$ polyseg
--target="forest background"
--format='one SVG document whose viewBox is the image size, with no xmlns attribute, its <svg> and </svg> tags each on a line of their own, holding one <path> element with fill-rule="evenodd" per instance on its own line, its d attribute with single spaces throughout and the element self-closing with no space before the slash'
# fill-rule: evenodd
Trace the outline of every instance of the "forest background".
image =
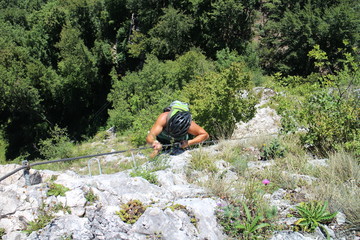
<svg viewBox="0 0 360 240">
<path fill-rule="evenodd" d="M 194 119 L 210 133 L 213 139 L 231 137 L 237 122 L 252 119 L 258 98 L 252 90 L 255 86 L 269 87 L 278 92 L 271 104 L 282 117 L 282 133 L 287 134 L 301 131 L 300 136 L 303 145 L 321 154 L 342 149 L 360 155 L 359 115 L 360 83 L 359 57 L 360 27 L 360 0 L 267 0 L 175 0 L 0 0 L 0 163 L 25 159 L 64 157 L 72 157 L 70 146 L 89 140 L 110 127 L 115 127 L 118 133 L 137 146 L 145 144 L 145 136 L 156 118 L 171 101 L 178 100 L 189 102 Z"/>
</svg>

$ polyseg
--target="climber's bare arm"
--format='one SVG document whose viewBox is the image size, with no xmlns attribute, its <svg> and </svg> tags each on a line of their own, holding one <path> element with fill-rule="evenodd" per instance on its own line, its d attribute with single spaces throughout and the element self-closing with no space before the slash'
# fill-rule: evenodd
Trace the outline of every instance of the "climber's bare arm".
<svg viewBox="0 0 360 240">
<path fill-rule="evenodd" d="M 162 149 L 162 145 L 156 140 L 156 137 L 161 133 L 163 129 L 166 125 L 166 119 L 168 112 L 163 112 L 165 113 L 160 114 L 156 121 L 150 130 L 146 138 L 146 142 L 150 145 L 152 145 L 155 150 L 160 150 Z"/>
<path fill-rule="evenodd" d="M 184 142 L 181 147 L 184 148 L 188 147 L 188 146 L 203 142 L 209 138 L 209 134 L 201 127 L 193 121 L 192 122 L 188 131 L 188 133 L 195 136 L 195 138 Z"/>
</svg>

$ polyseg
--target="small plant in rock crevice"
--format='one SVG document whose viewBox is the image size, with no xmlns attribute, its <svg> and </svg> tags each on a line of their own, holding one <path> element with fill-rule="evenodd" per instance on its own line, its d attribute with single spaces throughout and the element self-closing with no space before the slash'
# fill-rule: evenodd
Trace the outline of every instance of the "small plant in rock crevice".
<svg viewBox="0 0 360 240">
<path fill-rule="evenodd" d="M 190 223 L 192 223 L 196 228 L 197 226 L 198 220 L 193 212 L 187 209 L 186 206 L 179 204 L 173 204 L 173 205 L 166 207 L 168 208 L 172 210 L 172 211 L 179 210 L 184 212 L 188 215 L 190 219 Z"/>
<path fill-rule="evenodd" d="M 65 196 L 65 192 L 69 191 L 70 189 L 60 184 L 57 184 L 52 182 L 50 183 L 49 184 L 49 190 L 47 192 L 47 196 Z"/>
<path fill-rule="evenodd" d="M 130 175 L 132 177 L 141 177 L 148 181 L 150 183 L 155 184 L 157 185 L 158 183 L 157 176 L 152 172 L 148 170 L 140 168 L 138 168 L 131 172 Z"/>
<path fill-rule="evenodd" d="M 91 189 L 85 194 L 85 198 L 88 204 L 89 202 L 90 204 L 96 202 L 94 201 L 98 200 L 98 198 Z"/>
<path fill-rule="evenodd" d="M 249 208 L 243 203 L 246 219 L 244 220 L 242 224 L 241 223 L 235 226 L 238 228 L 238 229 L 243 231 L 244 240 L 245 239 L 250 239 L 256 232 L 257 231 L 263 228 L 269 227 L 270 225 L 271 224 L 262 222 L 263 218 L 263 216 L 258 214 L 253 217 L 250 212 Z"/>
<path fill-rule="evenodd" d="M 5 234 L 6 233 L 4 228 L 0 228 L 0 236 L 1 240 L 2 238 Z"/>
<path fill-rule="evenodd" d="M 187 208 L 183 205 L 179 204 L 175 204 L 167 207 L 173 211 L 178 210 L 183 210 Z"/>
<path fill-rule="evenodd" d="M 143 204 L 141 201 L 137 200 L 131 200 L 125 204 L 122 205 L 120 211 L 116 211 L 116 213 L 121 219 L 123 221 L 126 223 L 131 224 L 135 223 L 145 211 L 147 207 L 143 205 Z"/>
<path fill-rule="evenodd" d="M 39 209 L 39 214 L 35 220 L 28 222 L 28 227 L 23 231 L 28 234 L 32 233 L 34 231 L 38 231 L 38 230 L 43 228 L 52 221 L 54 217 L 52 213 L 45 203 L 42 203 L 42 204 Z"/>
<path fill-rule="evenodd" d="M 258 239 L 263 238 L 262 236 L 266 231 L 267 228 L 271 226 L 268 222 L 265 222 L 266 219 L 259 213 L 256 213 L 250 209 L 243 201 L 241 206 L 231 204 L 224 206 L 220 204 L 216 212 L 216 216 L 218 221 L 224 229 L 224 231 L 228 236 L 233 237 L 237 237 L 241 236 L 241 239 Z"/>
<path fill-rule="evenodd" d="M 71 214 L 71 210 L 69 206 L 63 205 L 62 203 L 50 204 L 46 204 L 43 202 L 40 206 L 38 210 L 38 215 L 33 221 L 29 221 L 27 227 L 24 231 L 24 232 L 29 234 L 33 232 L 33 231 L 37 231 L 43 228 L 51 222 L 54 218 L 54 213 L 56 213 L 63 210 L 64 214 Z"/>
<path fill-rule="evenodd" d="M 169 156 L 165 154 L 163 155 L 158 155 L 153 159 L 149 162 L 149 168 L 150 168 L 152 172 L 161 171 L 159 170 L 164 170 L 170 167 L 169 162 Z"/>
<path fill-rule="evenodd" d="M 264 143 L 261 149 L 260 158 L 262 160 L 268 160 L 276 158 L 281 158 L 285 156 L 286 151 L 285 147 L 281 144 L 277 138 L 274 138 L 268 145 Z"/>
<path fill-rule="evenodd" d="M 337 214 L 337 212 L 331 213 L 327 211 L 328 202 L 326 200 L 324 203 L 316 201 L 312 201 L 310 202 L 303 202 L 296 206 L 296 212 L 300 219 L 295 222 L 295 229 L 300 228 L 300 230 L 307 232 L 313 232 L 318 226 L 323 231 L 329 240 L 329 235 L 327 231 L 322 224 L 326 224 L 332 221 Z"/>
<path fill-rule="evenodd" d="M 214 160 L 212 156 L 201 148 L 197 151 L 195 151 L 191 153 L 192 158 L 191 156 L 190 168 L 193 170 L 200 171 L 217 172 L 218 170 L 214 162 Z"/>
<path fill-rule="evenodd" d="M 63 236 L 59 239 L 62 240 L 72 240 L 73 238 L 72 234 L 67 234 Z"/>
<path fill-rule="evenodd" d="M 149 182 L 153 184 L 158 185 L 159 183 L 157 177 L 157 175 L 153 173 L 157 171 L 163 170 L 169 167 L 168 160 L 168 158 L 161 156 L 157 156 L 151 161 L 150 161 L 148 165 L 139 167 L 135 166 L 133 170 L 130 172 L 130 176 L 133 177 L 141 177 L 145 179 Z"/>
<path fill-rule="evenodd" d="M 65 213 L 71 214 L 71 210 L 69 206 L 63 205 L 62 203 L 58 203 L 54 205 L 52 205 L 54 206 L 50 208 L 51 211 L 56 212 L 63 211 Z"/>
<path fill-rule="evenodd" d="M 52 215 L 46 214 L 41 214 L 43 215 L 39 215 L 35 220 L 29 222 L 27 227 L 25 231 L 23 231 L 29 234 L 34 231 L 36 231 L 43 228 L 52 221 L 53 217 Z"/>
<path fill-rule="evenodd" d="M 160 232 L 156 232 L 150 235 L 147 235 L 146 238 L 148 240 L 162 240 L 163 238 L 163 234 Z"/>
</svg>

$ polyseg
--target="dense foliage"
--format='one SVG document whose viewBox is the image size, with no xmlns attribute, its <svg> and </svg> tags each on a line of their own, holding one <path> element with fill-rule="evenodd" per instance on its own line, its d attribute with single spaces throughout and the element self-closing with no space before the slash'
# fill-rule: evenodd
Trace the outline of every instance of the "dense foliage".
<svg viewBox="0 0 360 240">
<path fill-rule="evenodd" d="M 38 156 L 49 157 L 52 153 L 50 147 L 54 132 L 66 132 L 68 139 L 77 142 L 91 136 L 103 127 L 116 126 L 118 133 L 131 133 L 132 142 L 143 145 L 146 133 L 153 121 L 165 106 L 174 99 L 187 101 L 191 104 L 195 120 L 209 131 L 213 137 L 231 137 L 235 122 L 248 120 L 253 114 L 256 100 L 249 91 L 253 85 L 263 83 L 263 75 L 276 73 L 275 79 L 282 87 L 295 88 L 302 86 L 308 97 L 301 113 L 279 106 L 279 112 L 294 119 L 302 114 L 310 134 L 304 137 L 304 142 L 317 146 L 325 144 L 327 150 L 345 142 L 350 149 L 359 147 L 358 119 L 358 100 L 353 93 L 358 86 L 359 68 L 347 67 L 358 63 L 360 34 L 360 0 L 328 0 L 300 1 L 278 0 L 261 1 L 257 0 L 180 0 L 176 1 L 108 0 L 7 0 L 0 3 L 0 161 L 28 156 L 32 158 Z M 299 124 L 284 117 L 284 129 Z M 314 96 L 304 86 L 318 90 Z M 351 59 L 343 57 L 345 53 L 355 56 Z M 339 91 L 327 91 L 328 87 Z M 339 82 L 330 86 L 328 82 Z M 334 124 L 335 118 L 342 120 Z"/>
</svg>

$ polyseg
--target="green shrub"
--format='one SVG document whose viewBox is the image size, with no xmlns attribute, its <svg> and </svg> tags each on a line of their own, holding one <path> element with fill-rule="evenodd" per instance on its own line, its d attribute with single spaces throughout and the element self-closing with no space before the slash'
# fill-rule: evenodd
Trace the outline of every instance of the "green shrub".
<svg viewBox="0 0 360 240">
<path fill-rule="evenodd" d="M 279 84 L 282 86 L 287 87 L 296 87 L 300 85 L 306 84 L 308 82 L 306 78 L 299 76 L 288 76 L 284 77 L 281 72 L 278 72 L 274 74 L 274 80 Z"/>
<path fill-rule="evenodd" d="M 303 103 L 307 97 L 312 95 L 318 88 L 318 87 L 308 83 L 305 84 L 297 85 L 291 88 L 289 87 L 284 87 L 274 86 L 274 90 L 280 93 L 272 97 L 268 104 L 271 108 L 275 109 L 277 113 L 281 116 L 281 133 L 292 133 L 297 132 L 299 128 L 304 126 L 304 123 L 301 110 L 303 106 Z"/>
<path fill-rule="evenodd" d="M 330 74 L 328 70 L 330 62 L 327 59 L 326 53 L 321 50 L 318 45 L 308 54 L 315 59 L 315 66 L 319 69 L 319 73 L 315 73 L 298 82 L 294 81 L 295 77 L 291 77 L 290 82 L 295 83 L 288 87 L 280 90 L 287 94 L 279 94 L 273 99 L 277 102 L 276 108 L 277 112 L 282 116 L 282 131 L 286 133 L 297 131 L 301 126 L 304 130 L 301 140 L 304 145 L 311 147 L 311 150 L 317 150 L 322 154 L 345 147 L 348 151 L 352 151 L 359 155 L 360 151 L 360 119 L 359 94 L 357 90 L 360 85 L 360 69 L 359 61 L 349 53 L 343 53 L 344 58 L 338 61 L 339 66 L 335 72 Z M 280 78 L 284 80 L 281 76 L 277 75 L 275 79 Z"/>
<path fill-rule="evenodd" d="M 3 139 L 3 134 L 1 130 L 0 131 L 0 164 L 5 164 L 6 162 L 6 150 L 8 146 L 8 144 L 4 138 Z"/>
<path fill-rule="evenodd" d="M 115 91 L 112 91 L 109 95 L 109 101 L 113 101 L 113 105 L 114 109 L 110 109 L 109 112 L 109 117 L 107 123 L 108 127 L 115 127 L 117 132 L 121 134 L 122 133 L 126 130 L 130 128 L 134 119 L 134 117 L 130 111 L 129 112 L 129 107 L 127 103 L 123 100 L 119 100 L 121 99 L 115 101 L 114 97 L 115 93 L 112 93 Z"/>
<path fill-rule="evenodd" d="M 275 138 L 267 145 L 268 144 L 263 144 L 260 155 L 261 160 L 268 160 L 276 158 L 281 158 L 285 156 L 286 151 L 285 147 L 281 145 L 279 140 L 276 138 Z"/>
<path fill-rule="evenodd" d="M 149 107 L 145 109 L 141 109 L 137 114 L 137 116 L 133 121 L 131 129 L 128 132 L 132 134 L 128 134 L 131 136 L 131 142 L 138 146 L 143 145 L 145 142 L 146 137 L 149 130 L 156 120 L 156 119 L 161 112 L 162 112 L 160 107 L 157 107 L 158 111 L 156 111 L 154 107 Z M 158 114 L 154 114 L 154 112 L 157 112 Z"/>
<path fill-rule="evenodd" d="M 73 157 L 74 145 L 71 141 L 67 134 L 67 133 L 66 129 L 61 129 L 61 128 L 57 126 L 56 125 L 52 131 L 51 129 L 51 137 L 46 139 L 47 140 L 42 140 L 39 142 L 40 148 L 40 154 L 46 158 L 47 159 L 66 158 Z"/>
<path fill-rule="evenodd" d="M 116 213 L 125 223 L 132 224 L 136 222 L 145 211 L 146 210 L 146 206 L 144 206 L 142 202 L 138 200 L 130 200 L 128 203 L 124 204 L 121 206 L 121 210 L 116 212 Z"/>
<path fill-rule="evenodd" d="M 254 116 L 257 99 L 249 92 L 251 79 L 249 74 L 247 73 L 245 64 L 237 63 L 233 63 L 230 67 L 223 70 L 219 73 L 215 72 L 211 72 L 203 76 L 199 77 L 195 80 L 191 82 L 184 88 L 183 92 L 184 96 L 190 100 L 191 108 L 193 116 L 197 123 L 210 133 L 209 134 L 217 138 L 227 138 L 231 136 L 235 128 L 236 123 L 240 121 L 246 121 L 250 119 Z"/>
<path fill-rule="evenodd" d="M 348 99 L 335 93 L 330 93 L 327 91 L 320 91 L 309 98 L 305 105 L 303 115 L 307 124 L 308 131 L 302 138 L 303 142 L 311 145 L 324 152 L 338 149 L 341 144 L 348 144 L 348 146 L 357 141 L 359 137 L 360 121 L 359 122 L 360 109 L 356 104 L 354 99 Z"/>
</svg>

